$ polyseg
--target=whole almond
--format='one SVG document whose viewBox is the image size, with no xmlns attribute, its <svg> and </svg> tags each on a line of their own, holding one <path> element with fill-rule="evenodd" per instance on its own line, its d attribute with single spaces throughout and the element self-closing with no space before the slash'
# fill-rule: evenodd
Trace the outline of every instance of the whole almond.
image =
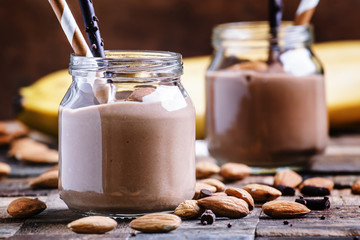
<svg viewBox="0 0 360 240">
<path fill-rule="evenodd" d="M 218 192 L 222 192 L 224 191 L 226 187 L 224 183 L 216 179 L 212 178 L 206 178 L 208 179 L 204 179 L 199 182 L 204 183 L 205 183 L 210 185 L 216 187 L 216 191 Z"/>
<path fill-rule="evenodd" d="M 18 198 L 10 203 L 8 206 L 7 211 L 10 215 L 16 218 L 25 218 L 30 217 L 36 215 L 40 213 L 44 210 L 46 209 L 46 204 L 43 202 L 37 199 L 25 198 Z"/>
<path fill-rule="evenodd" d="M 327 188 L 331 193 L 331 189 L 332 191 L 334 187 L 334 182 L 331 180 L 326 178 L 318 177 L 314 177 L 312 178 L 306 179 L 299 187 L 300 192 L 301 190 L 304 186 L 313 186 Z"/>
<path fill-rule="evenodd" d="M 223 165 L 222 166 L 220 170 L 220 174 L 224 179 L 229 181 L 240 180 L 250 175 L 251 171 L 251 168 L 244 164 L 238 163 L 227 163 Z"/>
<path fill-rule="evenodd" d="M 280 200 L 275 200 L 277 201 L 272 201 L 265 203 L 262 207 L 263 212 L 267 215 L 274 218 L 294 218 L 302 216 L 310 212 L 310 209 L 309 209 L 304 205 L 296 202 Z"/>
<path fill-rule="evenodd" d="M 210 196 L 212 197 L 203 198 L 198 200 L 198 204 L 205 209 L 209 209 L 213 211 L 217 216 L 222 216 L 232 218 L 239 218 L 247 216 L 249 213 L 248 205 L 244 200 L 231 196 Z"/>
<path fill-rule="evenodd" d="M 29 133 L 27 132 L 29 131 L 27 127 L 22 123 L 16 120 L 12 120 L 8 121 L 0 121 L 0 145 L 7 144 L 8 144 L 13 140 L 16 138 L 23 136 L 24 136 Z"/>
<path fill-rule="evenodd" d="M 352 186 L 351 191 L 353 194 L 360 194 L 360 180 L 357 180 Z"/>
<path fill-rule="evenodd" d="M 7 176 L 11 171 L 11 169 L 10 165 L 7 164 L 3 162 L 0 162 L 0 178 L 3 177 Z"/>
<path fill-rule="evenodd" d="M 58 186 L 58 170 L 50 170 L 52 171 L 47 171 L 42 174 L 36 178 L 30 181 L 29 184 L 31 188 L 57 188 Z"/>
<path fill-rule="evenodd" d="M 131 221 L 130 223 L 130 227 L 136 230 L 149 233 L 156 233 L 169 232 L 175 229 L 180 226 L 181 222 L 181 218 L 175 215 L 171 214 L 148 214 Z"/>
<path fill-rule="evenodd" d="M 278 190 L 272 187 L 260 184 L 249 184 L 245 186 L 244 189 L 245 190 L 250 193 L 250 194 L 254 200 L 254 201 L 261 202 L 270 201 L 275 199 L 282 195 L 282 193 Z"/>
<path fill-rule="evenodd" d="M 46 145 L 29 138 L 23 138 L 15 140 L 11 143 L 10 151 L 9 149 L 8 153 L 9 157 L 14 157 L 20 160 L 37 163 L 58 163 L 58 151 L 51 149 Z"/>
<path fill-rule="evenodd" d="M 226 189 L 225 192 L 227 195 L 236 197 L 241 199 L 245 201 L 248 205 L 250 211 L 253 210 L 254 206 L 254 201 L 251 195 L 246 190 L 238 188 L 237 188 L 230 187 Z"/>
<path fill-rule="evenodd" d="M 81 218 L 71 222 L 66 226 L 71 230 L 77 233 L 98 234 L 102 234 L 112 230 L 117 226 L 117 222 L 115 220 L 108 217 L 100 216 L 90 216 L 82 218 Z"/>
<path fill-rule="evenodd" d="M 274 185 L 284 185 L 293 188 L 297 187 L 302 181 L 302 177 L 297 173 L 291 170 L 286 170 L 278 172 L 277 172 L 275 176 L 274 177 Z"/>
<path fill-rule="evenodd" d="M 196 178 L 206 178 L 211 176 L 211 175 L 219 173 L 220 169 L 220 167 L 214 163 L 206 161 L 201 161 L 203 162 L 198 162 L 196 165 Z"/>
<path fill-rule="evenodd" d="M 196 200 L 186 200 L 180 204 L 174 211 L 174 214 L 182 218 L 188 219 L 195 218 L 199 217 L 203 211 L 202 210 L 199 205 L 198 205 Z"/>
<path fill-rule="evenodd" d="M 200 182 L 196 182 L 195 191 L 195 193 L 193 199 L 197 200 L 200 194 L 200 192 L 202 189 L 206 189 L 213 193 L 215 193 L 217 189 L 213 186 L 205 183 Z"/>
</svg>

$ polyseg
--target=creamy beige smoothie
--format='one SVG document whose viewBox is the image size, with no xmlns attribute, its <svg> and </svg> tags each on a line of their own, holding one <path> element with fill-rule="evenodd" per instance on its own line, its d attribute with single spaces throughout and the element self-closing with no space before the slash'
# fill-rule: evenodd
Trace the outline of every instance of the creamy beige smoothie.
<svg viewBox="0 0 360 240">
<path fill-rule="evenodd" d="M 328 127 L 323 76 L 314 74 L 307 76 L 294 76 L 283 71 L 277 66 L 268 69 L 262 68 L 260 63 L 255 67 L 242 67 L 236 70 L 236 66 L 226 70 L 210 71 L 206 73 L 207 97 L 207 138 L 211 155 L 222 162 L 232 161 L 245 163 L 254 166 L 298 165 L 308 162 L 310 156 L 321 152 L 326 148 Z"/>
<path fill-rule="evenodd" d="M 123 101 L 74 109 L 60 108 L 60 145 L 61 151 L 60 196 L 71 209 L 81 211 L 113 214 L 140 213 L 173 210 L 180 203 L 186 199 L 190 199 L 194 196 L 195 178 L 194 160 L 195 156 L 195 112 L 191 101 L 188 97 L 184 99 L 184 105 L 175 109 L 167 109 L 166 102 L 147 102 Z"/>
</svg>

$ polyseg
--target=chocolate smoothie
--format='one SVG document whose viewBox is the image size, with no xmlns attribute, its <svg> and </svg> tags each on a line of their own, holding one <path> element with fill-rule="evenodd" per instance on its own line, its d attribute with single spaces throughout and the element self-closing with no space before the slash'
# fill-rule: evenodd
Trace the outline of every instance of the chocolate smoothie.
<svg viewBox="0 0 360 240">
<path fill-rule="evenodd" d="M 65 108 L 60 108 L 60 145 L 61 149 L 60 196 L 71 209 L 86 212 L 92 212 L 110 214 L 131 214 L 172 210 L 180 203 L 186 199 L 190 199 L 194 196 L 195 178 L 194 160 L 195 156 L 195 110 L 188 96 L 175 106 L 162 98 L 161 91 L 148 91 L 148 101 L 141 102 L 131 101 L 120 101 L 107 104 L 83 107 L 75 109 Z M 170 89 L 165 89 L 168 94 Z M 160 95 L 160 101 L 156 100 Z"/>
<path fill-rule="evenodd" d="M 207 137 L 210 153 L 218 160 L 222 162 L 232 161 L 245 163 L 254 166 L 266 166 L 299 165 L 309 161 L 309 156 L 322 152 L 326 148 L 328 127 L 325 97 L 324 80 L 322 75 L 311 74 L 306 76 L 297 76 L 284 72 L 280 65 L 275 65 L 267 68 L 265 63 L 258 62 L 253 66 L 247 62 L 246 64 L 233 66 L 228 69 L 215 71 L 208 71 L 206 75 L 207 97 Z"/>
</svg>

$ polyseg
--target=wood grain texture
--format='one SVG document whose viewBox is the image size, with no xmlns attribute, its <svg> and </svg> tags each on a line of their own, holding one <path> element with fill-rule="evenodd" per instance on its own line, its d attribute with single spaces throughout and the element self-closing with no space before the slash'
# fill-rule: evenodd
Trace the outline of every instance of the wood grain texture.
<svg viewBox="0 0 360 240">
<path fill-rule="evenodd" d="M 316 171 L 308 170 L 301 173 L 304 179 L 311 177 L 318 176 L 329 178 L 335 182 L 335 188 L 331 193 L 330 199 L 331 205 L 330 209 L 322 211 L 312 211 L 303 217 L 294 219 L 286 219 L 288 223 L 284 224 L 285 219 L 272 219 L 264 214 L 261 210 L 261 204 L 256 204 L 254 209 L 246 218 L 236 219 L 218 218 L 214 224 L 205 226 L 200 224 L 200 220 L 184 220 L 179 228 L 169 233 L 161 234 L 147 234 L 136 231 L 129 227 L 129 220 L 118 220 L 118 226 L 114 230 L 102 235 L 77 234 L 69 230 L 66 225 L 70 222 L 83 216 L 77 213 L 70 211 L 60 198 L 57 190 L 46 189 L 42 190 L 33 190 L 28 187 L 29 177 L 25 174 L 23 178 L 18 178 L 11 177 L 0 180 L 0 238 L 19 239 L 62 239 L 66 240 L 79 239 L 124 239 L 148 239 L 152 240 L 159 239 L 170 239 L 174 240 L 183 239 L 232 239 L 257 239 L 266 240 L 279 239 L 283 240 L 290 239 L 333 239 L 337 238 L 346 239 L 356 239 L 360 234 L 360 195 L 352 195 L 349 187 L 360 177 L 360 161 L 355 160 L 359 157 L 353 151 L 360 151 L 360 136 L 345 136 L 337 138 L 332 138 L 330 145 L 336 149 L 324 156 L 322 161 L 316 163 L 325 171 Z M 14 219 L 6 211 L 8 204 L 20 196 L 28 196 L 37 197 L 47 205 L 47 209 L 38 215 L 27 219 Z M 239 181 L 227 183 L 227 186 L 242 187 L 250 183 L 273 184 L 273 174 L 253 175 Z M 354 169 L 347 173 L 341 166 L 349 163 L 354 163 Z M 283 196 L 278 199 L 293 201 L 301 194 L 297 189 L 295 197 Z M 332 162 L 326 160 L 329 154 L 334 157 Z M 23 171 L 32 171 L 28 168 Z M 21 166 L 18 170 L 21 174 Z M 227 227 L 230 222 L 231 228 Z"/>
</svg>

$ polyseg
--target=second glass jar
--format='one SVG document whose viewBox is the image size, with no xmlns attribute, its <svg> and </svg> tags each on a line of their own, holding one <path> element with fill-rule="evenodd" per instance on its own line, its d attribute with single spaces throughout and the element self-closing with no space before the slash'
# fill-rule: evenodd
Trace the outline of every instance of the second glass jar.
<svg viewBox="0 0 360 240">
<path fill-rule="evenodd" d="M 253 166 L 271 167 L 284 166 L 305 166 L 310 163 L 311 157 L 324 151 L 328 138 L 328 126 L 323 69 L 320 63 L 311 51 L 312 37 L 312 26 L 294 26 L 289 22 L 284 23 L 278 30 L 278 38 L 274 38 L 269 34 L 270 30 L 267 22 L 245 22 L 219 25 L 214 29 L 213 38 L 213 44 L 215 51 L 211 64 L 206 74 L 206 95 L 207 107 L 206 111 L 208 148 L 211 155 L 221 162 L 240 162 Z"/>
</svg>

